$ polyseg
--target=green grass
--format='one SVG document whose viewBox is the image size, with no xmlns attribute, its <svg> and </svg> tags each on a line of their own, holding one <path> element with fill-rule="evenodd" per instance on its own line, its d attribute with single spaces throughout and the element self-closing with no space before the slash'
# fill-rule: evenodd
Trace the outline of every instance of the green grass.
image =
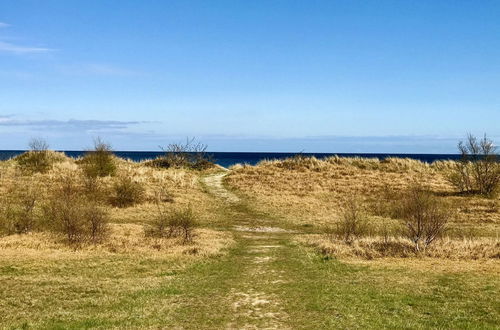
<svg viewBox="0 0 500 330">
<path fill-rule="evenodd" d="M 282 318 L 283 325 L 295 328 L 452 328 L 495 328 L 499 320 L 499 282 L 494 275 L 423 273 L 416 274 L 407 270 L 351 265 L 335 260 L 327 260 L 305 248 L 293 244 L 284 236 L 260 242 L 274 245 L 278 239 L 283 245 L 270 255 L 275 259 L 265 267 L 284 274 L 284 282 L 271 285 L 276 273 L 266 272 L 253 277 L 248 275 L 248 244 L 253 243 L 243 239 L 227 256 L 196 263 L 185 268 L 173 261 L 139 260 L 135 263 L 123 258 L 84 260 L 26 267 L 18 266 L 2 266 L 2 287 L 9 286 L 10 296 L 2 291 L 2 310 L 9 312 L 2 319 L 2 326 L 16 328 L 25 325 L 38 328 L 64 329 L 68 328 L 151 327 L 219 328 L 232 324 L 238 326 L 251 325 L 266 326 L 255 318 L 235 315 L 230 305 L 235 301 L 230 292 L 253 290 L 277 297 L 286 317 Z M 156 283 L 148 288 L 148 280 Z"/>
<path fill-rule="evenodd" d="M 79 257 L 76 251 L 74 258 L 18 259 L 0 259 L 0 328 L 88 329 L 93 328 L 171 328 L 201 329 L 241 328 L 246 326 L 307 329 L 336 328 L 391 328 L 395 329 L 436 328 L 497 328 L 500 321 L 500 280 L 495 273 L 435 269 L 430 265 L 423 267 L 405 267 L 403 263 L 353 263 L 324 257 L 311 249 L 297 244 L 292 233 L 259 233 L 234 231 L 236 243 L 227 254 L 220 257 L 202 258 L 175 257 L 155 258 L 146 256 L 108 255 L 100 257 Z M 221 218 L 226 230 L 232 230 L 230 225 L 253 226 L 284 226 L 279 219 L 266 214 L 254 212 L 250 204 L 244 202 L 230 207 L 221 208 Z"/>
</svg>

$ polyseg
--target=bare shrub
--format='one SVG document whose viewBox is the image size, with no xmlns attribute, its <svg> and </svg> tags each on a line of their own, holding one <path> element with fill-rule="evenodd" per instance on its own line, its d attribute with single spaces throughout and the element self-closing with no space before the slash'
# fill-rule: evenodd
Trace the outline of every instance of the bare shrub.
<svg viewBox="0 0 500 330">
<path fill-rule="evenodd" d="M 26 185 L 11 187 L 0 199 L 0 230 L 7 234 L 20 234 L 27 233 L 34 230 L 37 227 L 38 217 L 36 210 L 39 200 L 39 191 L 31 183 Z"/>
<path fill-rule="evenodd" d="M 92 202 L 98 203 L 102 203 L 107 201 L 109 194 L 108 190 L 103 183 L 101 177 L 90 177 L 83 174 L 82 181 L 82 192 L 86 199 Z"/>
<path fill-rule="evenodd" d="M 469 134 L 465 142 L 461 140 L 457 146 L 462 156 L 460 160 L 456 162 L 455 166 L 448 176 L 448 180 L 459 190 L 466 193 L 478 193 L 484 195 L 491 195 L 497 192 L 500 184 L 500 168 L 498 156 L 497 149 L 492 140 L 488 139 L 485 135 L 482 139 L 478 140 L 475 136 Z"/>
<path fill-rule="evenodd" d="M 45 173 L 50 170 L 52 166 L 52 162 L 49 156 L 48 150 L 49 146 L 45 140 L 41 139 L 32 139 L 29 144 L 30 150 L 20 155 L 15 158 L 19 167 L 24 171 L 32 173 Z"/>
<path fill-rule="evenodd" d="M 34 138 L 29 142 L 29 146 L 31 151 L 40 152 L 46 151 L 49 149 L 49 145 L 44 139 L 38 138 Z"/>
<path fill-rule="evenodd" d="M 50 230 L 65 235 L 69 244 L 77 245 L 87 241 L 98 242 L 104 238 L 107 231 L 108 216 L 104 209 L 100 207 L 97 203 L 86 198 L 82 184 L 74 177 L 68 175 L 60 178 L 52 188 L 50 195 L 44 209 L 45 217 L 45 226 Z"/>
<path fill-rule="evenodd" d="M 114 157 L 111 146 L 103 141 L 98 137 L 94 142 L 94 148 L 86 153 L 84 157 L 80 161 L 83 170 L 85 175 L 89 177 L 102 177 L 111 176 L 115 175 L 117 167 L 116 166 Z"/>
<path fill-rule="evenodd" d="M 395 207 L 395 212 L 399 218 L 403 220 L 407 230 L 403 234 L 413 242 L 417 252 L 424 250 L 445 232 L 447 224 L 451 216 L 451 209 L 446 203 L 439 199 L 422 186 L 418 184 L 414 184 L 406 193 L 402 195 L 401 199 Z"/>
<path fill-rule="evenodd" d="M 159 185 L 154 191 L 154 200 L 153 200 L 157 206 L 157 207 L 160 211 L 162 208 L 164 213 L 165 211 L 166 203 L 170 203 L 174 202 L 174 198 L 172 194 L 167 188 L 165 185 Z"/>
<path fill-rule="evenodd" d="M 120 208 L 132 206 L 136 204 L 141 203 L 144 199 L 145 195 L 145 191 L 143 186 L 138 182 L 134 181 L 130 176 L 125 175 L 120 177 L 115 182 L 112 187 L 112 191 L 110 201 L 112 205 Z"/>
<path fill-rule="evenodd" d="M 193 235 L 193 231 L 197 224 L 195 215 L 191 207 L 188 207 L 180 210 L 176 210 L 169 216 L 169 225 L 174 236 L 181 236 L 185 243 L 192 241 Z"/>
<path fill-rule="evenodd" d="M 83 211 L 84 221 L 86 225 L 85 231 L 89 240 L 94 243 L 98 243 L 103 241 L 106 236 L 108 232 L 108 216 L 104 209 L 98 205 L 94 203 L 89 203 L 84 207 Z"/>
<path fill-rule="evenodd" d="M 365 235 L 367 231 L 367 217 L 360 200 L 355 197 L 351 196 L 346 202 L 342 210 L 341 219 L 331 231 L 332 238 L 340 239 L 348 243 L 352 243 L 356 239 Z"/>
<path fill-rule="evenodd" d="M 197 225 L 196 217 L 191 207 L 185 207 L 187 208 L 177 209 L 169 212 L 159 211 L 157 216 L 153 223 L 146 230 L 146 235 L 153 237 L 162 237 L 166 238 L 177 237 L 181 237 L 184 243 L 188 243 L 192 241 L 194 229 Z"/>
<path fill-rule="evenodd" d="M 383 217 L 388 218 L 395 218 L 394 209 L 394 205 L 397 203 L 401 196 L 399 191 L 390 186 L 388 183 L 384 183 L 380 190 L 380 193 L 374 194 L 374 197 L 370 204 L 370 210 L 372 214 Z"/>
<path fill-rule="evenodd" d="M 197 170 L 204 170 L 213 167 L 213 162 L 210 155 L 206 151 L 208 146 L 195 140 L 195 138 L 187 138 L 185 143 L 172 143 L 165 147 L 160 146 L 160 148 L 164 153 L 164 155 L 148 162 L 147 165 L 160 168 L 189 168 Z"/>
</svg>

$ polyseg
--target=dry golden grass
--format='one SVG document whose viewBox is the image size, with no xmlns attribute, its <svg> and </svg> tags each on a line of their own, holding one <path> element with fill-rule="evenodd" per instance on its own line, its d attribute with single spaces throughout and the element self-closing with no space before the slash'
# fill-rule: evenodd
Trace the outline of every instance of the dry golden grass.
<svg viewBox="0 0 500 330">
<path fill-rule="evenodd" d="M 157 309 L 163 308 L 170 314 L 175 308 L 174 297 L 168 293 L 170 282 L 183 280 L 185 270 L 197 264 L 204 264 L 209 258 L 226 254 L 234 243 L 231 232 L 207 228 L 216 226 L 218 221 L 224 218 L 219 205 L 211 195 L 206 193 L 200 179 L 206 173 L 180 169 L 156 169 L 116 157 L 117 172 L 115 177 L 97 178 L 99 199 L 104 196 L 103 205 L 110 215 L 109 233 L 101 243 L 86 242 L 70 245 L 64 236 L 48 231 L 0 236 L 0 312 L 0 328 L 88 328 L 93 319 L 124 320 L 131 317 L 129 306 L 140 306 L 141 316 L 150 313 L 165 314 Z M 12 191 L 29 187 L 36 188 L 39 193 L 38 203 L 44 205 L 54 187 L 63 180 L 75 180 L 81 189 L 86 183 L 81 167 L 73 159 L 60 155 L 48 172 L 31 174 L 21 170 L 14 160 L 0 162 L 0 197 L 13 197 Z M 145 235 L 145 228 L 156 218 L 158 196 L 165 209 L 178 209 L 191 205 L 195 210 L 199 227 L 195 228 L 192 241 L 185 243 L 182 238 L 153 238 Z M 117 208 L 106 202 L 106 198 L 112 195 L 113 184 L 122 176 L 130 177 L 143 186 L 145 195 L 142 203 L 127 208 Z M 155 292 L 153 305 L 145 297 Z M 122 327 L 110 323 L 100 328 Z M 141 318 L 132 316 L 137 322 Z M 190 284 L 194 289 L 197 283 Z"/>
<path fill-rule="evenodd" d="M 105 206 L 110 216 L 110 234 L 102 244 L 81 246 L 75 253 L 75 246 L 68 246 L 62 237 L 46 232 L 37 232 L 24 235 L 13 235 L 0 237 L 0 252 L 4 261 L 11 257 L 22 258 L 30 256 L 44 258 L 51 256 L 55 258 L 72 258 L 76 256 L 96 256 L 116 253 L 125 254 L 144 254 L 161 257 L 168 255 L 187 255 L 208 256 L 217 254 L 231 242 L 230 236 L 226 233 L 200 228 L 195 230 L 193 244 L 183 244 L 182 239 L 157 239 L 149 238 L 144 235 L 144 228 L 153 221 L 157 215 L 157 203 L 159 195 L 166 208 L 180 208 L 194 204 L 198 222 L 201 227 L 214 224 L 220 217 L 216 204 L 210 195 L 204 192 L 204 188 L 200 181 L 200 172 L 180 169 L 157 169 L 127 160 L 116 158 L 117 176 L 126 176 L 141 184 L 145 192 L 145 201 L 132 207 L 124 208 L 117 208 L 110 205 Z M 60 154 L 52 152 L 57 160 L 49 171 L 45 173 L 27 174 L 20 170 L 14 160 L 0 162 L 0 193 L 2 197 L 9 197 L 14 188 L 33 187 L 39 191 L 39 199 L 36 203 L 43 203 L 54 185 L 63 178 L 78 178 L 84 182 L 82 168 L 72 159 Z M 107 195 L 117 177 L 106 177 L 97 179 L 101 190 Z"/>
<path fill-rule="evenodd" d="M 102 244 L 88 244 L 78 247 L 68 246 L 63 238 L 52 233 L 37 233 L 9 235 L 0 239 L 0 260 L 5 261 L 12 259 L 34 258 L 62 260 L 66 259 L 111 256 L 116 254 L 141 255 L 147 255 L 148 257 L 163 258 L 170 256 L 181 256 L 185 255 L 200 256 L 212 256 L 219 255 L 233 243 L 231 236 L 228 232 L 223 232 L 206 229 L 199 229 L 195 231 L 195 235 L 192 242 L 184 245 L 181 238 L 150 238 L 145 235 L 143 226 L 134 224 L 111 224 L 109 238 Z"/>
<path fill-rule="evenodd" d="M 114 158 L 117 165 L 117 177 L 106 177 L 97 179 L 105 194 L 110 195 L 110 190 L 119 176 L 127 176 L 140 183 L 145 188 L 145 201 L 132 207 L 122 208 L 108 207 L 112 223 L 149 223 L 158 211 L 155 202 L 160 192 L 166 202 L 171 204 L 172 208 L 195 205 L 199 221 L 201 225 L 216 223 L 220 219 L 217 215 L 217 205 L 209 195 L 204 192 L 204 188 L 200 183 L 200 172 L 182 169 L 158 169 L 128 160 Z M 83 172 L 75 160 L 58 153 L 50 152 L 57 155 L 58 161 L 53 164 L 52 169 L 45 173 L 26 174 L 19 170 L 14 160 L 0 162 L 0 194 L 5 194 L 13 187 L 30 186 L 39 188 L 41 199 L 47 196 L 56 179 L 64 176 L 83 178 Z"/>
<path fill-rule="evenodd" d="M 436 241 L 425 250 L 417 254 L 415 251 L 413 243 L 408 239 L 401 237 L 367 237 L 358 239 L 349 244 L 343 241 L 331 239 L 325 235 L 304 235 L 299 237 L 298 241 L 307 245 L 312 246 L 319 250 L 324 254 L 333 257 L 359 257 L 369 260 L 379 258 L 398 258 L 421 257 L 435 258 L 457 260 L 476 260 L 493 259 L 500 260 L 500 240 L 495 238 L 458 239 L 454 239 L 447 237 Z"/>
<path fill-rule="evenodd" d="M 436 275 L 440 276 L 444 274 L 454 274 L 465 275 L 470 274 L 476 276 L 480 276 L 484 275 L 489 276 L 500 273 L 500 262 L 496 259 L 448 259 L 425 257 L 415 258 L 405 258 L 389 257 L 372 259 L 358 258 L 360 257 L 350 258 L 343 258 L 342 261 L 354 265 L 362 265 L 392 270 L 411 271 L 416 271 L 420 273 Z M 497 288 L 500 284 L 500 281 L 497 277 L 496 282 Z M 414 282 L 409 281 L 408 285 L 414 285 Z M 392 279 L 397 282 L 396 278 Z M 417 276 L 412 278 L 415 280 Z"/>
<path fill-rule="evenodd" d="M 276 214 L 292 224 L 321 226 L 330 225 L 338 221 L 341 207 L 352 196 L 362 199 L 367 206 L 373 210 L 383 206 L 380 201 L 386 199 L 388 191 L 396 196 L 407 189 L 414 181 L 421 182 L 436 195 L 452 204 L 457 213 L 449 227 L 455 236 L 482 235 L 496 237 L 500 231 L 500 212 L 498 199 L 489 199 L 477 196 L 460 196 L 446 179 L 446 171 L 451 168 L 451 162 L 439 162 L 431 165 L 412 159 L 389 158 L 382 161 L 374 159 L 332 157 L 321 160 L 313 158 L 295 158 L 284 160 L 264 161 L 255 166 L 234 166 L 227 180 L 230 185 L 249 198 L 263 211 Z M 374 215 L 371 220 L 373 226 L 384 226 L 395 222 L 390 219 Z"/>
</svg>

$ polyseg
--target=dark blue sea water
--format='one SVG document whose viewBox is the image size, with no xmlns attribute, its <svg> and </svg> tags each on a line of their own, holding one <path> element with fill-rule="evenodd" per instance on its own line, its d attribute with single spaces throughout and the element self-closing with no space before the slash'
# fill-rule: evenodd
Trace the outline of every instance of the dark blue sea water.
<svg viewBox="0 0 500 330">
<path fill-rule="evenodd" d="M 294 156 L 297 153 L 243 152 L 213 152 L 209 153 L 217 164 L 226 167 L 239 163 L 244 163 L 254 165 L 260 161 L 266 159 L 282 159 Z M 387 157 L 395 157 L 410 158 L 430 163 L 439 160 L 448 160 L 459 159 L 460 155 L 452 154 L 393 154 L 371 153 L 302 153 L 300 155 L 309 156 L 314 156 L 318 158 L 323 158 L 336 155 L 343 157 L 357 157 L 376 158 L 383 159 Z M 163 152 L 125 151 L 114 151 L 117 156 L 130 159 L 134 161 L 140 161 L 148 159 L 153 159 L 161 155 Z M 6 151 L 0 151 L 0 160 L 5 160 L 25 152 L 21 150 L 8 150 Z M 85 151 L 64 151 L 65 154 L 71 157 L 78 157 L 83 155 Z"/>
</svg>

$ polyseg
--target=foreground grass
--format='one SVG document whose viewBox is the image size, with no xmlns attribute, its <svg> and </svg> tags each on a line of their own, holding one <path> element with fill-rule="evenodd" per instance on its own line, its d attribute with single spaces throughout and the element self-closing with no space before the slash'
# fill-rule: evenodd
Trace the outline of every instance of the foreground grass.
<svg viewBox="0 0 500 330">
<path fill-rule="evenodd" d="M 78 258 L 70 260 L 2 262 L 0 269 L 2 288 L 2 327 L 9 328 L 25 327 L 44 328 L 119 328 L 130 327 L 139 328 L 162 327 L 211 328 L 254 326 L 265 327 L 258 315 L 241 314 L 234 308 L 235 296 L 231 293 L 244 292 L 260 292 L 266 297 L 272 297 L 279 306 L 263 304 L 261 311 L 263 316 L 268 308 L 278 310 L 281 315 L 276 317 L 276 327 L 307 328 L 430 328 L 495 328 L 500 320 L 498 299 L 500 283 L 495 273 L 464 271 L 429 271 L 431 265 L 424 262 L 417 269 L 379 264 L 367 265 L 325 259 L 310 250 L 290 242 L 287 234 L 280 234 L 264 242 L 282 243 L 270 254 L 271 260 L 262 273 L 252 275 L 248 258 L 251 253 L 248 248 L 252 241 L 241 237 L 238 244 L 226 256 L 190 263 L 183 259 L 154 259 L 143 257 L 139 259 L 126 256 L 112 257 Z M 276 274 L 283 274 L 280 281 L 276 281 Z"/>
<path fill-rule="evenodd" d="M 269 308 L 278 309 L 281 315 L 276 322 L 276 327 L 307 328 L 380 328 L 495 328 L 500 318 L 498 297 L 500 284 L 494 273 L 462 271 L 430 271 L 425 262 L 420 269 L 359 264 L 324 259 L 310 250 L 294 244 L 282 233 L 270 241 L 280 241 L 282 247 L 273 250 L 266 272 L 251 275 L 248 262 L 250 240 L 244 239 L 226 255 L 217 259 L 213 258 L 189 264 L 183 259 L 160 259 L 120 257 L 103 257 L 47 262 L 36 260 L 5 264 L 0 267 L 2 283 L 2 326 L 6 328 L 28 327 L 41 328 L 119 328 L 130 327 L 139 328 L 162 327 L 211 328 L 254 326 L 265 327 L 258 316 L 238 314 L 234 307 L 234 292 L 259 292 L 277 301 L 281 307 L 262 305 L 262 315 Z M 280 281 L 274 280 L 279 273 L 284 274 Z"/>
</svg>

